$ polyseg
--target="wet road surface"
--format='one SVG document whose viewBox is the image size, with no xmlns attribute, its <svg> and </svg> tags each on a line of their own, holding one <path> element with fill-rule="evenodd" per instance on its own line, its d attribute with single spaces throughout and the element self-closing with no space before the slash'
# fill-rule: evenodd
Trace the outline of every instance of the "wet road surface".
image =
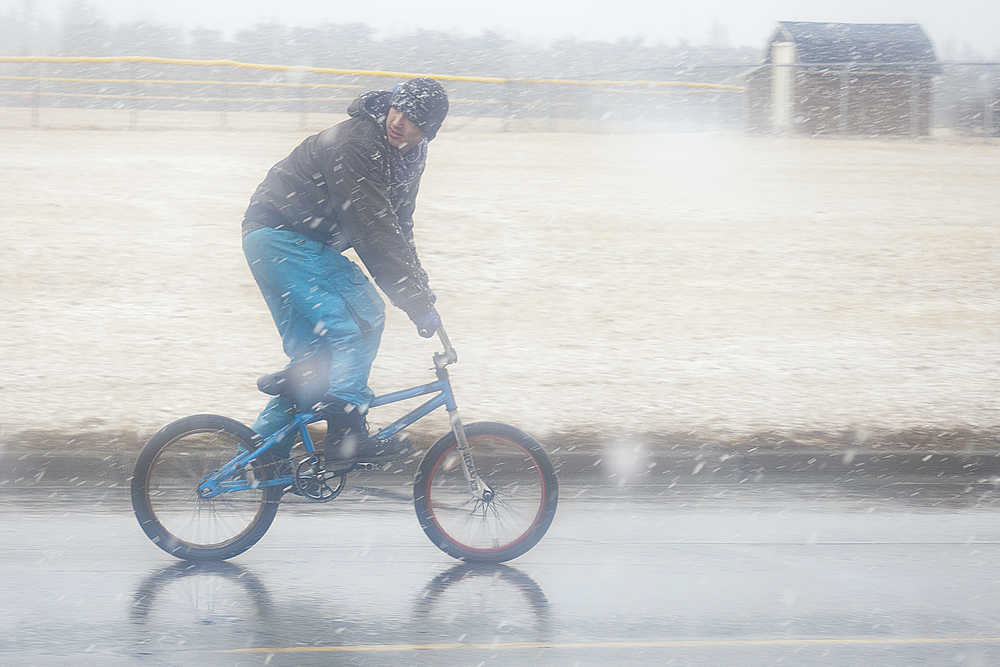
<svg viewBox="0 0 1000 667">
<path fill-rule="evenodd" d="M 452 560 L 433 547 L 418 527 L 406 487 L 352 488 L 331 505 L 284 503 L 271 530 L 257 546 L 231 562 L 201 567 L 176 561 L 152 545 L 139 530 L 122 490 L 6 489 L 0 496 L 0 664 L 288 665 L 311 664 L 516 664 L 835 665 L 1000 664 L 1000 505 L 997 487 L 989 483 L 728 484 L 589 486 L 563 481 L 560 507 L 550 532 L 534 550 L 506 566 L 468 566 Z"/>
</svg>

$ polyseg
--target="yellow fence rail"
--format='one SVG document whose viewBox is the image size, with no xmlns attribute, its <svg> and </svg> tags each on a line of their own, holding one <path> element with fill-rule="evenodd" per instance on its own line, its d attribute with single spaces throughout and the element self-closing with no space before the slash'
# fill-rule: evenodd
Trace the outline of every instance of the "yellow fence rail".
<svg viewBox="0 0 1000 667">
<path fill-rule="evenodd" d="M 156 124 L 173 122 L 148 112 L 217 112 L 220 128 L 255 122 L 243 112 L 278 112 L 297 115 L 300 129 L 307 129 L 311 115 L 340 113 L 357 92 L 379 86 L 375 78 L 405 79 L 424 75 L 454 85 L 450 99 L 470 118 L 500 118 L 504 131 L 520 122 L 551 129 L 566 121 L 603 122 L 613 112 L 634 122 L 646 118 L 713 118 L 722 114 L 739 115 L 743 101 L 731 93 L 743 93 L 743 86 L 692 81 L 493 77 L 253 63 L 224 59 L 207 60 L 142 56 L 0 56 L 0 106 L 30 110 L 30 127 L 43 127 L 42 116 L 58 125 L 71 117 L 55 109 L 128 111 L 130 128 L 138 128 L 141 116 Z"/>
<path fill-rule="evenodd" d="M 255 70 L 389 78 L 407 78 L 425 76 L 444 81 L 501 84 L 601 87 L 689 88 L 731 92 L 742 92 L 744 87 L 726 84 L 680 81 L 632 80 L 588 80 L 485 77 L 373 70 L 327 68 L 307 66 L 248 63 L 232 60 L 205 60 L 136 56 L 83 57 L 73 56 L 0 56 L 0 63 L 105 63 L 136 63 L 206 67 L 224 67 Z"/>
<path fill-rule="evenodd" d="M 112 78 L 70 77 L 32 76 L 0 76 L 0 81 L 6 80 L 13 81 L 33 81 L 87 83 L 134 84 L 191 85 L 241 86 L 305 88 L 318 89 L 326 88 L 343 89 L 362 89 L 367 87 L 359 84 L 300 83 L 255 81 L 194 80 L 172 79 L 134 79 Z"/>
<path fill-rule="evenodd" d="M 355 98 L 349 97 L 293 97 L 271 98 L 237 97 L 194 97 L 159 95 L 129 95 L 94 93 L 74 93 L 39 91 L 0 91 L 0 95 L 29 96 L 35 95 L 53 97 L 130 100 L 201 102 L 256 102 L 260 103 L 289 102 L 349 102 Z"/>
<path fill-rule="evenodd" d="M 131 95 L 100 93 L 79 93 L 48 91 L 10 91 L 0 90 L 0 96 L 6 95 L 28 97 L 32 96 L 78 98 L 111 99 L 141 101 L 146 100 L 157 101 L 210 102 L 246 102 L 269 103 L 302 102 L 352 102 L 355 97 L 282 97 L 278 98 L 258 97 L 225 97 L 145 95 Z M 513 103 L 505 100 L 451 98 L 449 102 L 489 105 L 508 105 Z M 528 104 L 516 101 L 512 104 Z"/>
</svg>

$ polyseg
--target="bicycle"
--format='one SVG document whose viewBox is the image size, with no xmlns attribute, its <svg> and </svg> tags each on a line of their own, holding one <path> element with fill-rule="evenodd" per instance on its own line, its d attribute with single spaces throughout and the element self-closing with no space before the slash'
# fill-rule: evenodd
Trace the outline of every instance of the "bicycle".
<svg viewBox="0 0 1000 667">
<path fill-rule="evenodd" d="M 306 426 L 324 419 L 311 412 L 297 412 L 290 423 L 265 439 L 237 420 L 207 413 L 185 417 L 164 427 L 149 440 L 139 454 L 131 484 L 132 507 L 143 531 L 158 547 L 183 560 L 224 560 L 245 552 L 262 538 L 274 520 L 283 494 L 288 490 L 315 502 L 328 502 L 341 495 L 349 473 L 374 466 L 360 462 L 348 469 L 327 471 Z M 551 461 L 540 444 L 527 433 L 506 424 L 483 422 L 462 425 L 447 369 L 459 359 L 443 328 L 436 332 L 445 351 L 433 353 L 436 381 L 373 398 L 371 409 L 428 394 L 435 395 L 373 435 L 381 440 L 390 438 L 443 405 L 449 414 L 451 430 L 429 448 L 419 464 L 413 483 L 414 509 L 424 533 L 439 549 L 459 560 L 501 562 L 523 555 L 542 539 L 554 517 L 558 500 L 558 483 Z M 295 458 L 277 459 L 271 450 L 292 433 L 297 433 L 306 452 Z"/>
</svg>

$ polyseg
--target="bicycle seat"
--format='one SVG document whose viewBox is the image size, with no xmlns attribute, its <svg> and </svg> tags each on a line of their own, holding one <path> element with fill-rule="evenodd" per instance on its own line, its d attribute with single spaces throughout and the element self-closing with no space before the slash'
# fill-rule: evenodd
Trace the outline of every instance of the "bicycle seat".
<svg viewBox="0 0 1000 667">
<path fill-rule="evenodd" d="M 277 396 L 291 392 L 292 386 L 287 369 L 262 376 L 257 381 L 257 386 L 260 391 L 268 395 Z"/>
<path fill-rule="evenodd" d="M 263 393 L 274 396 L 285 396 L 302 405 L 311 405 L 322 397 L 329 384 L 329 350 L 324 348 L 303 356 L 279 371 L 260 377 L 257 382 L 258 389 Z"/>
</svg>

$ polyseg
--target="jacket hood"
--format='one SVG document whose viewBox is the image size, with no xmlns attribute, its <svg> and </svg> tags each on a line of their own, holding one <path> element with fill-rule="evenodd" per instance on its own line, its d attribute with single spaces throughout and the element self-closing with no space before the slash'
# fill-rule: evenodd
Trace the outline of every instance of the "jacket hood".
<svg viewBox="0 0 1000 667">
<path fill-rule="evenodd" d="M 379 90 L 364 93 L 353 101 L 346 110 L 351 117 L 367 117 L 375 122 L 383 125 L 389 109 L 392 92 Z"/>
</svg>

